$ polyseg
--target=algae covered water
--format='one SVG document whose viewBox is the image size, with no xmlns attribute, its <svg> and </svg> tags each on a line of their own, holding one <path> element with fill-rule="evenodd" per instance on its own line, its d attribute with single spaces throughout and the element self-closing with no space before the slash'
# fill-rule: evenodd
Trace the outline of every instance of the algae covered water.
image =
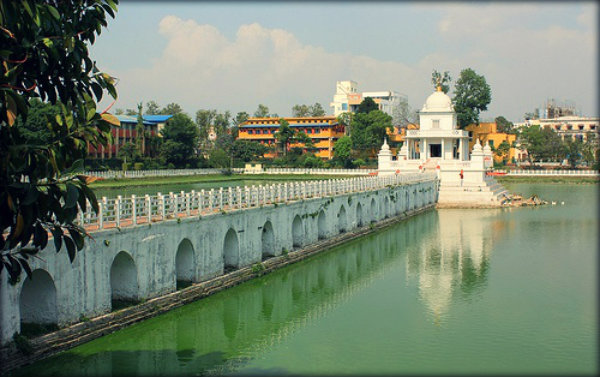
<svg viewBox="0 0 600 377">
<path fill-rule="evenodd" d="M 16 371 L 17 375 L 97 375 L 346 374 L 376 375 L 387 374 L 597 374 L 597 311 L 598 185 L 511 184 L 505 187 L 525 195 L 535 194 L 558 205 L 497 210 L 433 210 L 397 224 L 383 231 L 345 244 L 320 255 L 72 349 L 59 355 Z"/>
</svg>

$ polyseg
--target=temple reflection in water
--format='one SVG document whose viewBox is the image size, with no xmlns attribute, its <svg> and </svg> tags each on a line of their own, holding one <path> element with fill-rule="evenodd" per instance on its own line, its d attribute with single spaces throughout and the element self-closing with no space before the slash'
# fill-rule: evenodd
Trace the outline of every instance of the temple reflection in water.
<svg viewBox="0 0 600 377">
<path fill-rule="evenodd" d="M 497 220 L 497 209 L 469 211 L 448 209 L 441 209 L 436 212 L 435 229 L 422 239 L 416 248 L 409 249 L 406 255 L 407 260 L 406 267 L 409 284 L 416 281 L 418 285 L 419 295 L 434 318 L 436 322 L 450 310 L 453 294 L 470 294 L 484 286 L 487 276 L 489 265 L 489 252 L 492 248 L 494 233 L 498 233 L 500 224 Z"/>
</svg>

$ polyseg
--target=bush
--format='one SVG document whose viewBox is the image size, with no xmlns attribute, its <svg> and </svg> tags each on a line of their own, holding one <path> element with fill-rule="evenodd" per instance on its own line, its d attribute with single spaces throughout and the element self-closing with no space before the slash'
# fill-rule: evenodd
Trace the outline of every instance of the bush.
<svg viewBox="0 0 600 377">
<path fill-rule="evenodd" d="M 124 163 L 126 162 L 122 163 L 122 170 L 125 171 L 129 170 L 129 169 L 131 165 L 130 163 Z"/>
<path fill-rule="evenodd" d="M 133 164 L 133 169 L 136 170 L 142 170 L 144 167 L 144 163 L 142 162 L 137 162 Z"/>
</svg>

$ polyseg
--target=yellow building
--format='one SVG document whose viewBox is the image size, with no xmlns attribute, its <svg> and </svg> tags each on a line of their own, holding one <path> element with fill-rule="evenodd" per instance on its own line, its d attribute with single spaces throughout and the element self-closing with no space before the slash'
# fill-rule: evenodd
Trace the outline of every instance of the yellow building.
<svg viewBox="0 0 600 377">
<path fill-rule="evenodd" d="M 274 133 L 278 131 L 280 119 L 286 120 L 291 128 L 296 132 L 301 131 L 311 138 L 316 148 L 315 155 L 320 158 L 329 159 L 333 158 L 334 145 L 337 140 L 344 135 L 344 126 L 339 124 L 335 116 L 323 116 L 319 117 L 287 117 L 281 118 L 277 117 L 267 118 L 251 118 L 239 125 L 238 139 L 258 142 L 265 145 L 274 147 L 273 149 L 264 155 L 264 157 L 271 158 L 276 156 L 277 150 L 277 141 Z M 303 147 L 303 144 L 295 143 L 288 147 Z"/>
<path fill-rule="evenodd" d="M 471 151 L 478 138 L 482 146 L 488 141 L 494 152 L 493 157 L 495 162 L 500 162 L 504 159 L 510 163 L 513 159 L 517 160 L 517 149 L 512 146 L 516 139 L 516 135 L 512 134 L 497 132 L 497 124 L 494 122 L 483 122 L 477 125 L 471 124 L 464 129 L 469 132 L 469 149 Z M 507 156 L 498 156 L 495 150 L 504 140 L 511 146 Z"/>
</svg>

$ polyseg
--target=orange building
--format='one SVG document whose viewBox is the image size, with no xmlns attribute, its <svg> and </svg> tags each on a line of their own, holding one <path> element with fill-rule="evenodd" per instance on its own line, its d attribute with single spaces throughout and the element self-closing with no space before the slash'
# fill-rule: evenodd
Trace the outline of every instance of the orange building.
<svg viewBox="0 0 600 377">
<path fill-rule="evenodd" d="M 315 155 L 320 158 L 329 159 L 333 158 L 334 145 L 337 140 L 344 135 L 344 126 L 339 124 L 335 116 L 323 116 L 319 117 L 287 117 L 281 118 L 277 117 L 267 118 L 251 118 L 239 125 L 238 139 L 258 142 L 265 145 L 272 146 L 274 149 L 263 156 L 269 158 L 275 157 L 277 148 L 277 142 L 275 135 L 279 128 L 279 123 L 280 119 L 286 120 L 291 128 L 296 132 L 301 131 L 311 138 L 316 148 Z M 288 147 L 302 147 L 304 144 L 292 144 Z"/>
<path fill-rule="evenodd" d="M 487 141 L 494 152 L 493 156 L 495 162 L 500 162 L 504 159 L 510 162 L 517 158 L 517 149 L 512 146 L 516 140 L 516 136 L 517 135 L 497 132 L 497 124 L 494 122 L 483 122 L 477 125 L 471 124 L 464 129 L 469 132 L 469 149 L 471 151 L 478 138 L 482 146 L 483 144 L 484 146 Z M 498 156 L 494 150 L 505 140 L 511 147 L 507 156 Z"/>
</svg>

